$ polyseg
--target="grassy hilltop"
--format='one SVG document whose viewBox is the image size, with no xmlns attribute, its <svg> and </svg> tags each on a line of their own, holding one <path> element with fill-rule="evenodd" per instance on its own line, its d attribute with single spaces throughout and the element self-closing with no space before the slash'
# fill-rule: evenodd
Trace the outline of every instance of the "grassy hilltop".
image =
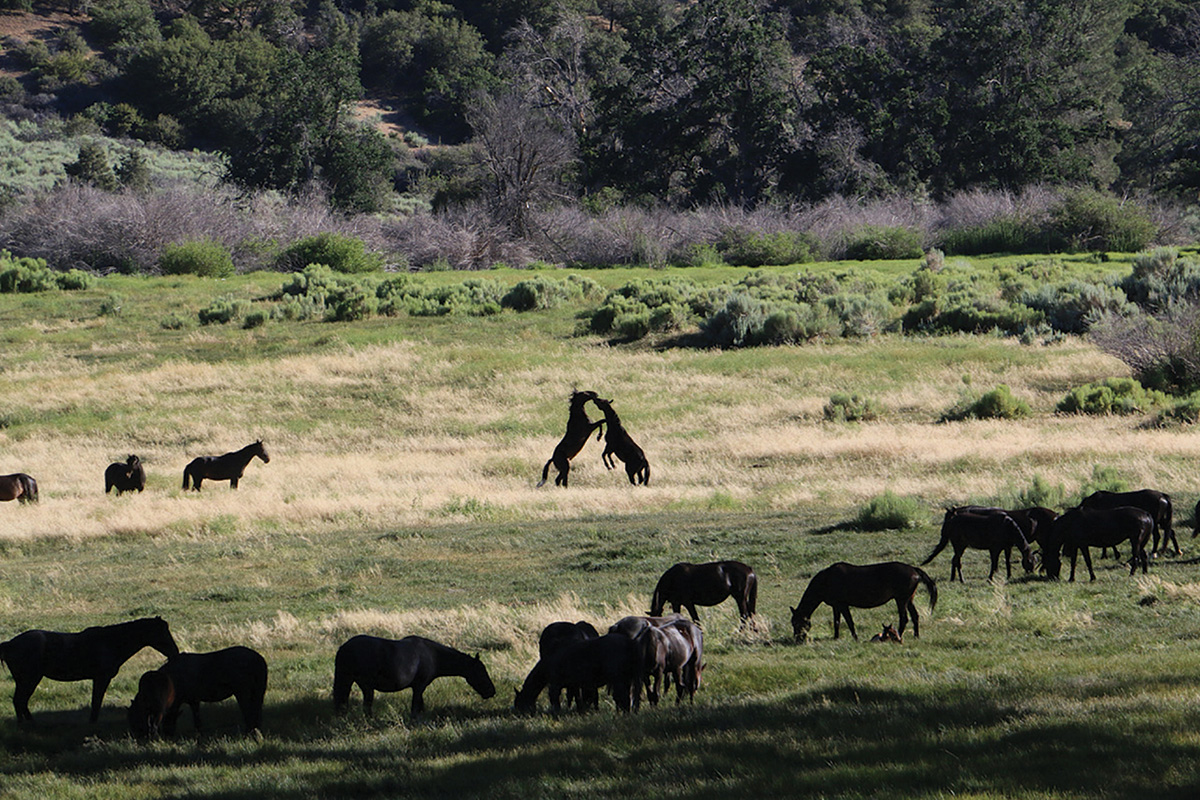
<svg viewBox="0 0 1200 800">
<path fill-rule="evenodd" d="M 151 650 L 134 657 L 111 685 L 99 724 L 86 723 L 87 684 L 44 681 L 33 696 L 34 726 L 15 725 L 8 671 L 0 668 L 0 798 L 730 796 L 1191 797 L 1200 780 L 1200 589 L 1189 530 L 1199 443 L 1189 428 L 1147 426 L 1143 417 L 1060 415 L 1054 408 L 1070 388 L 1129 373 L 1126 366 L 1073 335 L 1034 345 L 995 335 L 909 336 L 890 334 L 816 344 L 722 350 L 671 347 L 660 337 L 618 342 L 584 331 L 581 301 L 524 313 L 373 316 L 349 323 L 269 319 L 255 327 L 196 323 L 197 314 L 220 298 L 262 307 L 289 277 L 257 272 L 223 280 L 106 276 L 82 290 L 0 295 L 0 472 L 31 472 L 42 487 L 38 506 L 0 505 L 0 640 L 32 627 L 68 630 L 161 613 L 186 651 L 246 644 L 265 654 L 271 670 L 262 740 L 240 738 L 233 702 L 206 707 L 207 732 L 195 737 L 185 712 L 178 740 L 142 746 L 128 737 L 124 714 L 141 672 L 162 662 Z M 936 542 L 942 507 L 968 501 L 1011 503 L 1038 484 L 1074 498 L 1100 475 L 1171 492 L 1185 553 L 1133 578 L 1115 560 L 1097 562 L 1097 582 L 1057 583 L 1021 575 L 987 584 L 984 553 L 964 557 L 965 585 L 949 584 L 948 553 L 929 565 L 941 591 L 934 611 L 921 593 L 922 636 L 892 648 L 864 641 L 895 616 L 894 605 L 854 614 L 863 641 L 833 640 L 828 607 L 818 610 L 809 644 L 792 644 L 788 616 L 812 574 L 835 561 L 923 560 Z M 512 715 L 511 694 L 535 661 L 537 632 L 553 619 L 588 619 L 599 626 L 646 609 L 655 580 L 671 563 L 736 557 L 754 566 L 760 578 L 758 625 L 740 630 L 732 606 L 702 610 L 709 663 L 695 705 L 564 717 Z M 378 698 L 375 718 L 332 715 L 332 653 L 352 634 L 424 635 L 483 656 L 499 692 L 486 702 L 453 677 L 432 685 L 425 719 L 410 720 L 408 692 Z M 575 459 L 569 490 L 534 486 L 565 425 L 567 396 L 574 386 L 607 396 L 652 462 L 648 488 L 602 468 L 595 440 Z M 217 483 L 198 494 L 181 491 L 182 468 L 194 456 L 234 450 L 261 437 L 272 461 L 251 463 L 236 493 Z M 1003 383 L 1032 409 L 1023 419 L 939 422 L 949 409 Z M 143 495 L 104 496 L 103 467 L 132 453 L 140 455 L 150 479 Z M 854 524 L 865 505 L 888 493 L 910 504 L 912 526 L 873 532 Z M 882 411 L 872 422 L 830 423 L 822 411 L 835 393 L 869 395 Z M 607 269 L 587 274 L 607 289 L 664 272 Z M 687 271 L 693 282 L 727 280 L 745 270 Z M 461 274 L 411 275 L 419 285 L 461 283 Z M 498 269 L 485 278 L 515 285 L 532 273 Z M 910 263 L 878 266 L 879 275 L 911 273 Z"/>
</svg>

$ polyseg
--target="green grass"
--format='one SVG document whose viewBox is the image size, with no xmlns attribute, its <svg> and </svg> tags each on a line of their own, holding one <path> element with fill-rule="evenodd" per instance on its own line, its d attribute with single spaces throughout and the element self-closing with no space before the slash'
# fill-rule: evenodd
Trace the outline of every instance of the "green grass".
<svg viewBox="0 0 1200 800">
<path fill-rule="evenodd" d="M 492 317 L 376 318 L 354 323 L 290 322 L 168 330 L 159 321 L 172 312 L 191 318 L 217 296 L 266 297 L 285 278 L 259 273 L 228 279 L 106 277 L 86 291 L 1 297 L 0 471 L 36 471 L 43 493 L 38 507 L 0 504 L 0 639 L 32 627 L 65 630 L 161 613 L 185 650 L 202 651 L 242 643 L 262 651 L 272 669 L 262 740 L 239 737 L 233 702 L 203 706 L 206 731 L 196 736 L 185 712 L 178 740 L 141 745 L 128 737 L 124 714 L 141 673 L 162 663 L 150 650 L 133 658 L 111 685 L 99 724 L 86 723 L 87 684 L 44 681 L 33 696 L 34 725 L 16 725 L 8 705 L 12 679 L 0 668 L 0 798 L 8 798 L 625 797 L 1191 797 L 1200 781 L 1200 585 L 1188 557 L 1158 559 L 1145 580 L 1110 560 L 1097 563 L 1098 581 L 1069 584 L 1022 576 L 988 585 L 986 553 L 964 556 L 965 584 L 950 584 L 948 553 L 928 567 L 940 586 L 936 611 L 920 593 L 921 636 L 892 647 L 865 642 L 896 614 L 894 606 L 853 612 L 862 641 L 832 638 L 830 609 L 818 609 L 808 644 L 791 642 L 789 615 L 813 573 L 835 561 L 922 561 L 937 541 L 939 509 L 952 502 L 1011 498 L 1039 477 L 1072 495 L 1103 467 L 1129 482 L 1172 492 L 1183 546 L 1196 492 L 1191 431 L 1146 429 L 1138 418 L 1059 416 L 1053 411 L 1065 388 L 1117 375 L 1121 367 L 1078 339 L 1043 348 L 989 336 L 899 338 L 729 352 L 660 349 L 654 340 L 621 347 L 574 333 L 577 307 Z M 536 660 L 536 635 L 549 620 L 586 618 L 601 626 L 646 608 L 656 578 L 675 561 L 739 558 L 760 576 L 758 623 L 741 630 L 731 604 L 702 610 L 708 663 L 695 705 L 644 708 L 638 713 L 516 717 L 511 695 Z M 410 719 L 408 692 L 381 695 L 370 721 L 357 708 L 335 718 L 331 698 L 333 654 L 354 633 L 426 635 L 483 656 L 499 693 L 484 701 L 455 678 L 434 683 L 424 719 Z M 595 441 L 576 459 L 569 490 L 532 487 L 562 430 L 566 395 L 574 385 L 610 395 L 655 468 L 649 488 L 602 469 Z M 179 491 L 180 469 L 192 455 L 231 449 L 261 435 L 273 460 L 250 465 L 237 493 L 217 484 L 197 495 Z M 1028 420 L 937 424 L 962 391 L 980 392 L 1004 382 L 1032 405 Z M 864 532 L 852 524 L 867 501 L 889 491 L 919 504 L 911 529 Z M 107 461 L 141 453 L 150 479 L 144 495 L 103 496 L 99 477 Z M 885 409 L 878 423 L 827 423 L 822 408 L 835 391 L 870 393 Z M 115 293 L 125 298 L 121 315 L 98 315 L 99 302 Z M 589 273 L 620 286 L 636 269 Z M 499 270 L 495 279 L 516 282 L 529 273 Z M 415 280 L 460 280 L 441 272 Z"/>
</svg>

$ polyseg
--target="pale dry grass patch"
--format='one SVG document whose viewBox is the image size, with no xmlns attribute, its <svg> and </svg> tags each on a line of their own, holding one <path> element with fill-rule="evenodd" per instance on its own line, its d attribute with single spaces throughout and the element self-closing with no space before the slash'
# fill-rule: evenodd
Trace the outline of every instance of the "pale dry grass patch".
<svg viewBox="0 0 1200 800">
<path fill-rule="evenodd" d="M 1147 575 L 1137 575 L 1137 583 L 1140 602 L 1144 604 L 1152 604 L 1161 600 L 1192 604 L 1200 604 L 1200 583 L 1175 583 L 1164 579 L 1157 575 Z"/>
</svg>

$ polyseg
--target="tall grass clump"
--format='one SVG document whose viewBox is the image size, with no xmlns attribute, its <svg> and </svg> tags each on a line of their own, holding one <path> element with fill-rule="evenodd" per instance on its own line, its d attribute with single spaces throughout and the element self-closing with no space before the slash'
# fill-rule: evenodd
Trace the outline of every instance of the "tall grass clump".
<svg viewBox="0 0 1200 800">
<path fill-rule="evenodd" d="M 212 240 L 197 240 L 167 245 L 160 256 L 158 264 L 162 273 L 168 275 L 194 275 L 202 277 L 223 278 L 232 276 L 236 271 L 232 256 L 228 249 L 220 243 Z"/>
<path fill-rule="evenodd" d="M 367 251 L 365 242 L 359 238 L 332 232 L 323 232 L 300 240 L 287 247 L 279 256 L 276 265 L 283 270 L 298 271 L 311 264 L 322 264 L 339 273 L 352 274 L 375 272 L 382 269 L 385 260 L 382 254 Z"/>
<path fill-rule="evenodd" d="M 864 531 L 899 530 L 915 527 L 925 513 L 924 506 L 918 498 L 898 495 L 888 490 L 872 498 L 860 509 L 855 521 L 855 527 Z"/>
<path fill-rule="evenodd" d="M 829 421 L 838 422 L 871 421 L 878 419 L 882 412 L 882 405 L 873 398 L 855 393 L 835 393 L 823 409 L 824 418 Z"/>
<path fill-rule="evenodd" d="M 1009 386 L 1003 384 L 975 398 L 965 398 L 945 413 L 942 417 L 942 421 L 960 421 L 968 419 L 1003 419 L 1008 420 L 1026 418 L 1032 415 L 1032 409 L 1028 402 L 1013 395 Z"/>
</svg>

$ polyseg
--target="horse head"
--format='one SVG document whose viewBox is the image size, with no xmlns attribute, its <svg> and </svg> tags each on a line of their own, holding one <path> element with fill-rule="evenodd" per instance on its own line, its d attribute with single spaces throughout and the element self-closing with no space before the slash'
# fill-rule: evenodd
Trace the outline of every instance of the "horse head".
<svg viewBox="0 0 1200 800">
<path fill-rule="evenodd" d="M 127 715 L 131 731 L 136 738 L 144 740 L 158 737 L 161 733 L 163 719 L 169 707 L 173 704 L 175 697 L 174 683 L 167 673 L 160 671 L 148 671 L 141 676 L 137 693 L 131 702 Z"/>
<path fill-rule="evenodd" d="M 179 655 L 180 650 L 171 633 L 167 622 L 160 615 L 146 620 L 150 630 L 146 643 L 158 651 L 169 659 Z"/>
<path fill-rule="evenodd" d="M 496 689 L 485 666 L 479 656 L 471 656 L 472 663 L 471 668 L 465 677 L 471 687 L 484 699 L 488 699 L 496 695 Z"/>
<path fill-rule="evenodd" d="M 265 463 L 269 463 L 270 458 L 261 439 L 260 439 L 255 442 L 254 446 L 253 455 L 258 457 Z"/>
<path fill-rule="evenodd" d="M 801 615 L 799 609 L 790 607 L 791 613 L 791 621 L 795 640 L 799 643 L 804 643 L 811 627 L 811 619 Z"/>
</svg>

